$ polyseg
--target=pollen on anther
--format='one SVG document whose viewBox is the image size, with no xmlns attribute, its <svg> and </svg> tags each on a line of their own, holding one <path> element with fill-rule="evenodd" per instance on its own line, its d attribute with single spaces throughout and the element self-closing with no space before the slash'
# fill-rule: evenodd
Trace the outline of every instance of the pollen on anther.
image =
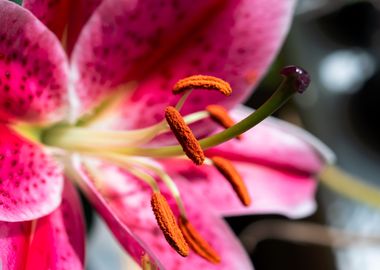
<svg viewBox="0 0 380 270">
<path fill-rule="evenodd" d="M 218 157 L 212 157 L 211 159 L 213 163 L 216 168 L 229 182 L 242 203 L 243 205 L 248 206 L 250 205 L 251 201 L 251 199 L 246 186 L 242 178 L 236 169 L 231 162 L 226 159 L 216 156 Z"/>
<path fill-rule="evenodd" d="M 204 153 L 199 143 L 195 137 L 191 130 L 187 125 L 179 112 L 173 107 L 170 106 L 165 109 L 165 117 L 168 124 L 173 133 L 177 139 L 186 155 L 197 165 L 203 164 L 205 157 Z"/>
<path fill-rule="evenodd" d="M 208 261 L 215 264 L 220 263 L 221 259 L 218 253 L 210 245 L 199 233 L 189 221 L 183 217 L 180 217 L 178 223 L 183 234 L 186 240 L 193 251 Z"/>
<path fill-rule="evenodd" d="M 152 209 L 155 216 L 158 224 L 165 237 L 167 241 L 177 253 L 184 257 L 188 256 L 189 252 L 189 247 L 176 221 L 176 219 L 168 203 L 163 195 L 159 192 L 155 192 L 152 197 L 151 202 Z"/>
<path fill-rule="evenodd" d="M 173 94 L 179 94 L 192 89 L 198 89 L 215 90 L 220 92 L 226 96 L 231 95 L 232 89 L 229 83 L 219 78 L 213 76 L 203 75 L 195 75 L 193 76 L 187 77 L 183 79 L 178 81 L 174 86 L 172 90 Z"/>
<path fill-rule="evenodd" d="M 210 105 L 206 107 L 206 110 L 209 114 L 211 119 L 218 124 L 227 129 L 228 128 L 232 127 L 235 123 L 234 121 L 229 115 L 226 109 L 223 107 L 219 105 Z M 235 138 L 240 139 L 241 139 L 241 135 L 240 135 Z"/>
</svg>

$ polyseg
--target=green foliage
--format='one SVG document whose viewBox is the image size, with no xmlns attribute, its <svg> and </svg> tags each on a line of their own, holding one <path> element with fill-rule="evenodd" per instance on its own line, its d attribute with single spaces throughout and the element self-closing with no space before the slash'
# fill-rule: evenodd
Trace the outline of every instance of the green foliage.
<svg viewBox="0 0 380 270">
<path fill-rule="evenodd" d="M 22 0 L 9 0 L 16 3 L 20 5 L 22 4 Z"/>
</svg>

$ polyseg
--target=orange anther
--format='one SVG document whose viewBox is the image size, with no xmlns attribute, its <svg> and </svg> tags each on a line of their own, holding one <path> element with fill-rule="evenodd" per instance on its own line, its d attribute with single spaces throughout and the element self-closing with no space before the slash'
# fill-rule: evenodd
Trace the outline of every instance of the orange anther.
<svg viewBox="0 0 380 270">
<path fill-rule="evenodd" d="M 202 165 L 205 159 L 204 153 L 199 143 L 195 137 L 191 130 L 186 124 L 180 113 L 173 107 L 170 106 L 165 109 L 165 117 L 168 124 L 170 128 L 180 144 L 181 144 L 182 148 L 185 153 L 196 165 Z"/>
<path fill-rule="evenodd" d="M 238 196 L 240 200 L 245 206 L 249 206 L 251 202 L 251 199 L 246 186 L 242 178 L 236 169 L 231 162 L 221 157 L 213 157 L 211 159 L 214 165 L 218 170 L 229 182 L 232 186 L 235 192 Z"/>
<path fill-rule="evenodd" d="M 158 224 L 165 237 L 167 241 L 172 247 L 175 250 L 182 256 L 186 257 L 189 253 L 189 247 L 181 232 L 181 231 L 177 224 L 176 219 L 171 209 L 164 196 L 159 192 L 155 192 L 152 197 L 151 202 L 152 208 Z"/>
<path fill-rule="evenodd" d="M 206 110 L 209 114 L 211 119 L 215 121 L 218 124 L 227 129 L 228 128 L 232 127 L 235 123 L 234 121 L 229 115 L 226 109 L 223 107 L 219 105 L 210 105 L 206 107 Z M 240 139 L 241 139 L 241 135 L 240 135 L 235 138 Z"/>
<path fill-rule="evenodd" d="M 182 93 L 187 90 L 194 89 L 199 89 L 216 90 L 220 92 L 226 96 L 229 96 L 232 92 L 231 85 L 230 87 L 229 83 L 219 78 L 211 76 L 201 75 L 195 75 L 193 76 L 187 77 L 183 79 L 178 81 L 174 86 L 172 90 L 173 94 L 177 94 Z"/>
<path fill-rule="evenodd" d="M 208 261 L 215 264 L 220 263 L 221 259 L 219 255 L 209 244 L 196 230 L 190 222 L 186 219 L 182 217 L 180 217 L 178 223 L 183 234 L 189 245 L 194 252 Z"/>
</svg>

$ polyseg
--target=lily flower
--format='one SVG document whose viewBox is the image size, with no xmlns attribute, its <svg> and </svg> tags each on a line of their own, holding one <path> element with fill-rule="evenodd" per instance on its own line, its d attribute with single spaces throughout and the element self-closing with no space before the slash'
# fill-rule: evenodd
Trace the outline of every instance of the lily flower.
<svg viewBox="0 0 380 270">
<path fill-rule="evenodd" d="M 282 69 L 283 82 L 273 96 L 255 112 L 235 106 L 246 98 L 267 69 L 280 46 L 290 23 L 294 1 L 272 0 L 236 1 L 116 0 L 88 1 L 64 1 L 24 0 L 24 8 L 5 0 L 0 0 L 0 237 L 1 258 L 4 269 L 83 269 L 84 253 L 84 234 L 82 213 L 73 183 L 83 191 L 125 250 L 145 269 L 252 269 L 251 262 L 221 216 L 260 213 L 279 213 L 294 217 L 306 215 L 314 210 L 315 176 L 326 163 L 324 146 L 305 132 L 279 120 L 265 119 L 295 93 L 304 91 L 310 80 L 305 70 L 293 66 Z"/>
</svg>

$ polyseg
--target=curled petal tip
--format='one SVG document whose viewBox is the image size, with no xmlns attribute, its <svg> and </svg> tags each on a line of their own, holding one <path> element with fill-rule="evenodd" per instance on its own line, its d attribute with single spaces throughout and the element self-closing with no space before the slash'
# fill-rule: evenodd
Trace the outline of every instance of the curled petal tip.
<svg viewBox="0 0 380 270">
<path fill-rule="evenodd" d="M 296 80 L 295 81 L 294 87 L 297 92 L 302 93 L 306 90 L 309 85 L 311 81 L 311 79 L 309 73 L 301 67 L 293 65 L 292 65 L 284 67 L 281 71 L 280 74 L 285 76 L 286 77 L 291 77 Z"/>
</svg>

